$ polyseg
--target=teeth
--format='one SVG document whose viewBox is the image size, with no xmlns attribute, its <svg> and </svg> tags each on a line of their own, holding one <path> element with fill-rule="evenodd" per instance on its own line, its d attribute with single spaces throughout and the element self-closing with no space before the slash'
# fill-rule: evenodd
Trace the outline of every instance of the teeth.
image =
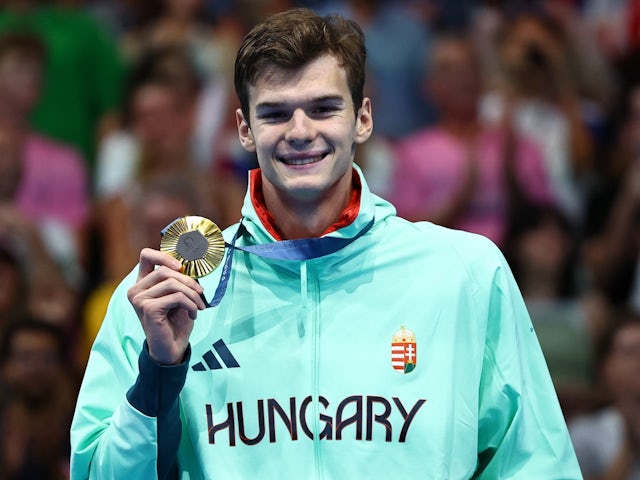
<svg viewBox="0 0 640 480">
<path fill-rule="evenodd" d="M 282 158 L 280 160 L 285 163 L 289 165 L 304 165 L 314 163 L 319 161 L 325 156 L 315 156 L 317 157 L 299 158 L 292 158 L 288 159 Z"/>
</svg>

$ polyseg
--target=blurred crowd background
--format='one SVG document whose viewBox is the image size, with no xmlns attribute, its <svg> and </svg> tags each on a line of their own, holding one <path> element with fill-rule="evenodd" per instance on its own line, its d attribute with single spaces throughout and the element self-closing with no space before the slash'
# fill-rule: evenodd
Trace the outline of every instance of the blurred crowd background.
<svg viewBox="0 0 640 480">
<path fill-rule="evenodd" d="M 235 52 L 246 31 L 269 14 L 294 6 L 305 6 L 323 13 L 342 13 L 363 27 L 369 52 L 366 92 L 373 102 L 375 135 L 356 155 L 374 192 L 395 203 L 399 215 L 411 220 L 425 220 L 486 235 L 502 249 L 516 277 L 537 330 L 586 480 L 640 479 L 640 0 L 459 1 L 455 0 L 0 0 L 0 479 L 67 479 L 69 451 L 68 431 L 76 394 L 88 354 L 115 285 L 135 266 L 141 247 L 159 247 L 160 230 L 176 217 L 189 214 L 209 216 L 223 228 L 237 221 L 249 170 L 257 165 L 254 157 L 242 151 L 237 139 L 232 75 Z"/>
</svg>

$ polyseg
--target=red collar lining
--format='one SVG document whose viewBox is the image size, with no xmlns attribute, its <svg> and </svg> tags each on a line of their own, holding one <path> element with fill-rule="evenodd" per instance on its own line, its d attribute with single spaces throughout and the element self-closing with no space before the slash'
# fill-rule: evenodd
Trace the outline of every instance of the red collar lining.
<svg viewBox="0 0 640 480">
<path fill-rule="evenodd" d="M 275 224 L 275 220 L 271 212 L 268 211 L 264 198 L 262 187 L 262 177 L 260 169 L 255 169 L 250 171 L 250 197 L 254 208 L 261 222 L 267 231 L 278 241 L 284 239 L 282 235 L 278 230 Z M 352 176 L 352 190 L 348 205 L 346 206 L 338 220 L 324 231 L 321 236 L 334 232 L 351 224 L 359 214 L 362 186 L 360 178 L 355 169 Z"/>
</svg>

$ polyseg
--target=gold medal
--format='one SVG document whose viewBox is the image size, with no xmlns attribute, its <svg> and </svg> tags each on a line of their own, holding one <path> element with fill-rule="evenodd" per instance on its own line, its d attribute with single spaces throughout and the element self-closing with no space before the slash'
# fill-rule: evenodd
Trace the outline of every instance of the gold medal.
<svg viewBox="0 0 640 480">
<path fill-rule="evenodd" d="M 224 257 L 225 243 L 220 228 L 213 222 L 207 218 L 196 216 L 186 216 L 176 220 L 164 229 L 160 245 L 160 250 L 171 255 L 183 264 L 183 273 L 193 278 L 200 278 L 210 273 L 218 267 Z"/>
</svg>

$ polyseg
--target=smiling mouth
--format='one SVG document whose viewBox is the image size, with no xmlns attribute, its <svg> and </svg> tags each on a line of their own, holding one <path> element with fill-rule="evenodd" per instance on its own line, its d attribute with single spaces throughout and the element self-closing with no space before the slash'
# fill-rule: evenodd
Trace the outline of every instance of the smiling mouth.
<svg viewBox="0 0 640 480">
<path fill-rule="evenodd" d="M 285 156 L 276 156 L 277 160 L 287 165 L 296 166 L 300 166 L 307 165 L 319 162 L 325 158 L 329 153 L 322 153 L 315 155 L 307 155 Z"/>
</svg>

